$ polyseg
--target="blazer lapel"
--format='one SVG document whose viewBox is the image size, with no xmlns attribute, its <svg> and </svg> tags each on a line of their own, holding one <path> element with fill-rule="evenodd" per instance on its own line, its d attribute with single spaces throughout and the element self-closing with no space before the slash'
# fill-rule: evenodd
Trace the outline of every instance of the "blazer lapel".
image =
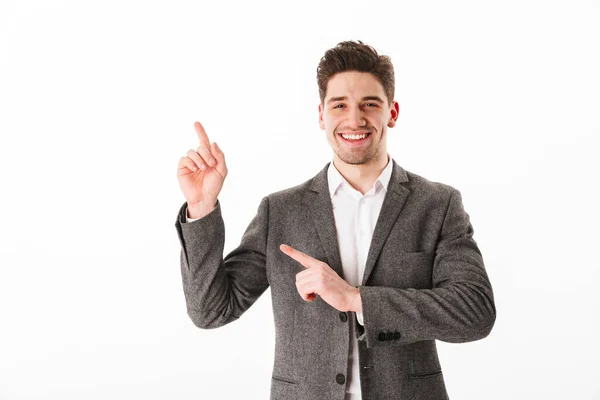
<svg viewBox="0 0 600 400">
<path fill-rule="evenodd" d="M 400 213 L 407 199 L 410 192 L 402 183 L 409 181 L 405 170 L 393 161 L 393 169 L 382 207 L 377 220 L 368 254 L 363 277 L 362 285 L 365 285 L 372 271 L 386 240 Z"/>
<path fill-rule="evenodd" d="M 337 234 L 327 178 L 327 171 L 330 163 L 328 163 L 322 171 L 310 181 L 306 196 L 304 201 L 312 217 L 312 221 L 317 231 L 318 235 L 326 254 L 328 265 L 334 270 L 343 278 L 343 271 L 337 238 Z"/>
</svg>

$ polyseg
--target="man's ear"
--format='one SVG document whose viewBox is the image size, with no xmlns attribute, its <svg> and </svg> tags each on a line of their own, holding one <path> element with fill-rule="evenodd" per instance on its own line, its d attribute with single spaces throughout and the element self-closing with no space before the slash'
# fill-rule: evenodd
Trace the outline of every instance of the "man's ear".
<svg viewBox="0 0 600 400">
<path fill-rule="evenodd" d="M 394 101 L 391 106 L 390 109 L 390 118 L 389 118 L 387 126 L 391 128 L 394 127 L 399 116 L 399 103 L 396 101 Z"/>
<path fill-rule="evenodd" d="M 318 107 L 319 113 L 319 125 L 320 129 L 325 130 L 325 125 L 323 119 L 323 105 L 320 103 Z"/>
</svg>

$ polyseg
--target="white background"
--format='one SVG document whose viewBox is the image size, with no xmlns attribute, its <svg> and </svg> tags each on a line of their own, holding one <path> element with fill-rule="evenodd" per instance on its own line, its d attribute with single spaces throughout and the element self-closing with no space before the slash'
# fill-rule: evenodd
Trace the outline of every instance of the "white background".
<svg viewBox="0 0 600 400">
<path fill-rule="evenodd" d="M 460 189 L 495 292 L 498 321 L 488 339 L 466 344 L 437 343 L 449 395 L 454 399 L 600 399 L 598 259 L 598 136 L 600 132 L 600 6 L 598 1 L 409 1 L 278 2 L 6 1 L 0 1 L 0 399 L 266 399 L 269 392 L 274 340 L 269 291 L 238 322 L 211 332 L 197 329 L 186 315 L 179 266 L 179 244 L 174 224 L 183 199 L 176 177 L 178 159 L 198 144 L 192 123 L 199 119 L 225 152 L 230 172 L 220 197 L 227 229 L 226 251 L 234 248 L 264 195 L 303 182 L 321 170 L 332 155 L 323 132 L 318 129 L 316 67 L 322 54 L 341 40 L 360 39 L 393 58 L 401 113 L 398 126 L 389 132 L 388 151 L 404 169 Z"/>
</svg>

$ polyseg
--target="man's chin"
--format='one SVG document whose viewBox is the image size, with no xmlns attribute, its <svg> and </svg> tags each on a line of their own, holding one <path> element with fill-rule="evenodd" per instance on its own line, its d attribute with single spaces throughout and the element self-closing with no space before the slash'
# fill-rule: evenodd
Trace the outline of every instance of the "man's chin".
<svg viewBox="0 0 600 400">
<path fill-rule="evenodd" d="M 373 157 L 369 157 L 368 155 L 361 154 L 363 155 L 355 155 L 341 154 L 343 155 L 338 154 L 338 158 L 343 162 L 346 164 L 351 165 L 362 165 L 366 164 L 370 161 L 371 161 Z"/>
<path fill-rule="evenodd" d="M 368 161 L 363 159 L 364 160 L 343 160 L 342 158 L 342 160 L 345 164 L 352 165 L 363 165 L 367 164 Z"/>
</svg>

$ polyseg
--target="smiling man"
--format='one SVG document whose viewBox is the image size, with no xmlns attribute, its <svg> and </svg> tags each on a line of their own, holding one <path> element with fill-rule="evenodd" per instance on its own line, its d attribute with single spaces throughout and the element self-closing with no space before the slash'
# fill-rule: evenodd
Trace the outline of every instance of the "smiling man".
<svg viewBox="0 0 600 400">
<path fill-rule="evenodd" d="M 484 338 L 491 331 L 496 315 L 492 289 L 459 191 L 447 185 L 433 182 L 403 169 L 387 152 L 387 129 L 395 126 L 400 110 L 394 98 L 394 71 L 390 59 L 361 42 L 343 42 L 326 52 L 316 69 L 320 96 L 319 125 L 326 133 L 334 158 L 314 177 L 300 185 L 264 197 L 239 246 L 223 258 L 224 226 L 218 197 L 227 173 L 224 154 L 216 143 L 211 143 L 201 124 L 195 123 L 200 145 L 180 159 L 177 176 L 186 201 L 179 211 L 176 226 L 181 245 L 181 268 L 188 315 L 199 328 L 216 328 L 238 319 L 270 286 L 276 331 L 275 356 L 271 388 L 271 399 L 386 399 L 435 400 L 448 398 L 434 340 L 458 343 Z"/>
</svg>

